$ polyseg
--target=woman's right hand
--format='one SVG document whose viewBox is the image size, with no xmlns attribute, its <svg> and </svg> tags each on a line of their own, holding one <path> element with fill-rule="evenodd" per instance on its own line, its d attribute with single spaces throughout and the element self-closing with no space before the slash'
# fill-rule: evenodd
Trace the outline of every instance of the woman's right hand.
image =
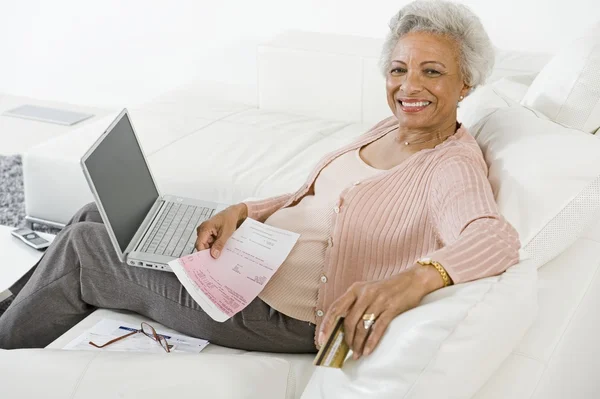
<svg viewBox="0 0 600 399">
<path fill-rule="evenodd" d="M 243 203 L 230 206 L 202 223 L 197 228 L 197 239 L 194 247 L 199 251 L 211 248 L 210 254 L 214 259 L 218 258 L 226 242 L 238 227 L 247 217 L 247 206 Z"/>
</svg>

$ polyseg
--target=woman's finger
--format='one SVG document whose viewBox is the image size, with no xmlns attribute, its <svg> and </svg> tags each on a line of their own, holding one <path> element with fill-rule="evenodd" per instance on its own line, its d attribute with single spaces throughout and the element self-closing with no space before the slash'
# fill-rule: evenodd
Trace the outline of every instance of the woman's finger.
<svg viewBox="0 0 600 399">
<path fill-rule="evenodd" d="M 365 344 L 362 353 L 366 356 L 373 352 L 374 348 L 375 349 L 389 325 L 395 316 L 395 313 L 387 310 L 380 314 L 375 322 L 371 327 Z"/>
<path fill-rule="evenodd" d="M 325 339 L 329 336 L 333 327 L 334 323 L 338 316 L 345 316 L 348 310 L 352 305 L 356 298 L 356 296 L 353 290 L 349 290 L 332 303 L 322 321 L 318 338 L 319 345 L 323 344 Z"/>
<path fill-rule="evenodd" d="M 233 225 L 224 224 L 221 227 L 214 242 L 211 247 L 211 256 L 216 259 L 218 258 L 226 243 L 229 238 L 235 231 L 235 226 Z"/>
<path fill-rule="evenodd" d="M 353 353 L 353 358 L 358 359 L 363 353 L 364 348 L 372 328 L 373 328 L 374 324 L 377 324 L 380 315 L 384 309 L 379 306 L 377 306 L 377 302 L 374 302 L 364 310 L 361 313 L 360 318 L 354 327 L 354 333 L 353 340 L 351 346 Z M 375 319 L 375 323 L 366 329 L 363 317 L 366 315 L 374 315 Z"/>
<path fill-rule="evenodd" d="M 214 236 L 212 235 L 210 235 L 207 240 L 207 241 L 202 243 L 200 248 L 197 250 L 204 250 L 210 248 L 211 246 L 214 242 Z"/>
<path fill-rule="evenodd" d="M 344 323 L 345 339 L 351 349 L 356 353 L 356 348 L 354 345 L 355 337 L 359 328 L 362 328 L 362 317 L 365 313 L 368 307 L 370 307 L 373 300 L 368 294 L 368 290 L 365 290 L 363 286 L 356 288 L 356 300 L 352 306 L 348 311 L 345 318 Z"/>
<path fill-rule="evenodd" d="M 197 237 L 195 247 L 198 251 L 208 249 L 213 241 L 215 236 L 217 235 L 217 230 L 214 222 L 209 219 L 198 226 L 197 231 Z"/>
</svg>

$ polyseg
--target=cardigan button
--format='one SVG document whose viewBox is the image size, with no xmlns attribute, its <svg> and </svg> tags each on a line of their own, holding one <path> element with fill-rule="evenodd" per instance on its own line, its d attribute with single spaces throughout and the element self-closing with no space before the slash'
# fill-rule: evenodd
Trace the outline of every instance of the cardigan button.
<svg viewBox="0 0 600 399">
<path fill-rule="evenodd" d="M 359 185 L 361 182 L 360 181 L 356 181 L 352 184 L 355 186 Z"/>
<path fill-rule="evenodd" d="M 323 311 L 319 309 L 319 310 L 316 311 L 316 315 L 319 317 L 323 317 L 324 316 L 324 312 Z"/>
<path fill-rule="evenodd" d="M 327 277 L 324 275 L 322 275 L 320 279 L 321 282 L 323 283 L 327 283 Z"/>
<path fill-rule="evenodd" d="M 339 214 L 340 210 L 341 209 L 337 206 L 336 205 L 333 209 L 336 214 Z"/>
<path fill-rule="evenodd" d="M 333 247 L 333 239 L 334 238 L 330 237 L 328 239 L 328 245 L 331 247 Z"/>
</svg>

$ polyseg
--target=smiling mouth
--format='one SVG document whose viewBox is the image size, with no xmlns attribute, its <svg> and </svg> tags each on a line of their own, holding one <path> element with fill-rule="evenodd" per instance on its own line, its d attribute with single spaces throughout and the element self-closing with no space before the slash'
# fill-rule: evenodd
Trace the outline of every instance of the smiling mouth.
<svg viewBox="0 0 600 399">
<path fill-rule="evenodd" d="M 424 109 L 429 105 L 432 103 L 428 101 L 412 101 L 410 102 L 398 100 L 399 105 L 400 103 L 401 109 L 405 112 L 418 112 Z"/>
</svg>

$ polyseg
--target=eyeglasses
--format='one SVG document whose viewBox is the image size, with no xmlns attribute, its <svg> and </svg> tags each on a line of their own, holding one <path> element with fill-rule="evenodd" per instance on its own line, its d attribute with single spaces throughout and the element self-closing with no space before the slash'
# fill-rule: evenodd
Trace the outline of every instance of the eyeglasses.
<svg viewBox="0 0 600 399">
<path fill-rule="evenodd" d="M 168 353 L 170 353 L 170 349 L 174 346 L 168 344 L 166 339 L 163 335 L 159 335 L 153 327 L 149 324 L 143 321 L 139 330 L 135 330 L 129 333 L 109 341 L 102 345 L 99 345 L 89 340 L 89 344 L 97 348 L 103 348 L 114 343 L 119 341 L 123 339 L 138 333 L 142 333 L 151 339 L 155 341 Z"/>
</svg>

